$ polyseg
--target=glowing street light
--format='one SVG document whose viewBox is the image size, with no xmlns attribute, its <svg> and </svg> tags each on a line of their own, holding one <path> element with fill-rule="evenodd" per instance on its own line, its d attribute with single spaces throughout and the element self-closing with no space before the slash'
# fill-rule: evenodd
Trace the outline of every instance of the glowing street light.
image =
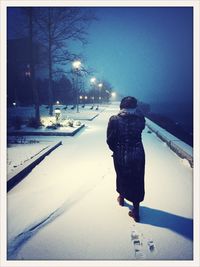
<svg viewBox="0 0 200 267">
<path fill-rule="evenodd" d="M 81 64 L 82 65 L 80 60 L 76 60 L 72 62 L 72 66 L 73 70 L 75 75 L 76 73 L 75 91 L 76 89 L 76 100 L 77 114 L 79 111 L 79 105 L 78 92 L 79 94 L 78 85 L 78 72 L 79 72 L 81 68 Z"/>
<path fill-rule="evenodd" d="M 93 98 L 92 96 L 93 103 L 93 107 L 94 105 L 95 97 L 95 93 L 96 81 L 96 77 L 92 77 L 90 80 L 91 86 L 93 90 Z"/>
<path fill-rule="evenodd" d="M 79 99 L 82 100 L 83 98 L 83 96 L 79 96 Z"/>
<path fill-rule="evenodd" d="M 112 92 L 111 95 L 113 98 L 116 97 L 116 92 Z"/>
<path fill-rule="evenodd" d="M 100 103 L 101 98 L 102 100 L 101 94 L 101 90 L 103 86 L 103 83 L 98 83 L 99 91 L 99 105 Z"/>
<path fill-rule="evenodd" d="M 59 105 L 61 103 L 58 101 L 56 101 L 56 104 Z"/>
<path fill-rule="evenodd" d="M 13 102 L 13 106 L 16 106 L 16 102 Z"/>
<path fill-rule="evenodd" d="M 81 61 L 79 60 L 77 60 L 73 62 L 72 65 L 73 69 L 77 71 L 80 70 L 81 66 Z"/>
<path fill-rule="evenodd" d="M 103 84 L 101 83 L 99 83 L 98 86 L 100 89 L 102 88 Z"/>
<path fill-rule="evenodd" d="M 96 82 L 96 78 L 94 77 L 93 76 L 90 80 L 91 84 L 95 84 Z"/>
</svg>

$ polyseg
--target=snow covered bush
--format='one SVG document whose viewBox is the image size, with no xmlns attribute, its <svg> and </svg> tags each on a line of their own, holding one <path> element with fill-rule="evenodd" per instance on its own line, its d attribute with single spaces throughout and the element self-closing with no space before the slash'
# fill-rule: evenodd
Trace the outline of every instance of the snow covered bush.
<svg viewBox="0 0 200 267">
<path fill-rule="evenodd" d="M 42 117 L 41 120 L 42 125 L 46 127 L 49 126 L 53 126 L 51 125 L 56 124 L 56 118 L 54 117 Z"/>
<path fill-rule="evenodd" d="M 43 117 L 41 120 L 42 126 L 43 124 L 46 128 L 51 129 L 57 129 L 59 127 L 77 127 L 81 125 L 81 122 L 77 120 L 78 121 L 73 121 L 75 120 L 68 118 L 63 119 L 65 118 L 63 118 L 59 123 L 57 122 L 56 121 L 55 117 Z"/>
<path fill-rule="evenodd" d="M 62 126 L 65 127 L 73 127 L 74 123 L 74 120 L 69 118 L 65 119 L 64 118 L 61 122 Z"/>
<path fill-rule="evenodd" d="M 68 120 L 68 125 L 69 127 L 73 127 L 73 125 L 74 121 L 71 119 Z"/>
<path fill-rule="evenodd" d="M 81 122 L 78 120 L 74 122 L 74 126 L 81 126 Z"/>
</svg>

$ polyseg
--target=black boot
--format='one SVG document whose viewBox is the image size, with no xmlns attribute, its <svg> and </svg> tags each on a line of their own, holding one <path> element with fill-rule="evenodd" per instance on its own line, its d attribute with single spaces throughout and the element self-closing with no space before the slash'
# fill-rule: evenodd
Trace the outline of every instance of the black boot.
<svg viewBox="0 0 200 267">
<path fill-rule="evenodd" d="M 135 204 L 134 205 L 134 206 L 130 212 L 129 210 L 129 216 L 130 216 L 137 222 L 141 221 L 140 220 L 139 211 L 139 204 L 137 203 Z"/>
</svg>

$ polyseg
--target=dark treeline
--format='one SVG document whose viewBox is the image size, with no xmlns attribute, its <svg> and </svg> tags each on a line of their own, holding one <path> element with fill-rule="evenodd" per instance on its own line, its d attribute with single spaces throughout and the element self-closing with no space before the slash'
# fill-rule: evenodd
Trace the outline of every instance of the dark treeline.
<svg viewBox="0 0 200 267">
<path fill-rule="evenodd" d="M 74 84 L 73 79 L 74 79 L 71 65 L 74 60 L 84 60 L 83 56 L 71 50 L 70 45 L 72 42 L 83 44 L 87 44 L 87 30 L 91 22 L 96 19 L 93 13 L 88 8 L 62 7 L 13 7 L 8 9 L 8 32 L 13 37 L 8 39 L 7 46 L 7 86 L 8 104 L 15 102 L 23 105 L 34 104 L 35 108 L 35 117 L 39 124 L 40 120 L 39 105 L 44 103 L 49 105 L 49 114 L 53 115 L 53 106 L 55 101 L 59 101 L 63 103 L 73 102 L 76 96 L 85 90 L 83 86 L 78 87 L 87 75 L 92 73 L 83 67 L 79 73 L 79 83 Z"/>
<path fill-rule="evenodd" d="M 7 84 L 8 92 L 8 106 L 13 106 L 13 103 L 15 103 L 19 106 L 23 106 L 34 105 L 34 100 L 33 93 L 31 90 L 31 84 L 29 76 L 27 78 L 25 75 L 21 77 L 16 75 L 14 71 L 10 71 L 10 79 L 8 79 L 8 86 Z M 76 104 L 76 92 L 73 87 L 72 81 L 64 74 L 62 76 L 52 81 L 52 85 L 53 99 L 53 104 L 56 104 L 57 100 L 61 104 L 65 105 L 70 104 Z M 106 87 L 106 83 L 103 88 L 100 94 L 98 89 L 85 88 L 82 84 L 79 89 L 79 99 L 80 103 L 81 101 L 80 97 L 84 99 L 87 98 L 84 102 L 91 103 L 99 103 L 99 95 L 101 95 L 101 102 L 108 102 L 110 97 L 110 92 L 109 94 L 105 91 L 112 88 L 110 87 Z M 43 79 L 41 78 L 36 79 L 36 84 L 38 92 L 39 101 L 39 105 L 49 105 L 48 98 L 49 100 L 49 95 L 48 84 L 49 82 L 47 78 Z"/>
</svg>

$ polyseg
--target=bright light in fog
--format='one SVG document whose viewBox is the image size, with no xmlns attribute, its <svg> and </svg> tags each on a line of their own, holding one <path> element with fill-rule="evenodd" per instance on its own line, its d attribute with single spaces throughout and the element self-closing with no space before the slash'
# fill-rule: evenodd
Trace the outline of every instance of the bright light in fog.
<svg viewBox="0 0 200 267">
<path fill-rule="evenodd" d="M 112 97 L 116 97 L 116 92 L 112 92 L 111 95 Z"/>
<path fill-rule="evenodd" d="M 72 64 L 72 65 L 75 70 L 79 70 L 81 66 L 81 63 L 78 59 L 76 62 L 75 60 Z"/>
<path fill-rule="evenodd" d="M 98 86 L 100 88 L 102 88 L 103 84 L 101 83 L 99 83 Z"/>
<path fill-rule="evenodd" d="M 96 78 L 94 77 L 93 76 L 90 80 L 90 82 L 94 84 L 96 82 Z"/>
</svg>

